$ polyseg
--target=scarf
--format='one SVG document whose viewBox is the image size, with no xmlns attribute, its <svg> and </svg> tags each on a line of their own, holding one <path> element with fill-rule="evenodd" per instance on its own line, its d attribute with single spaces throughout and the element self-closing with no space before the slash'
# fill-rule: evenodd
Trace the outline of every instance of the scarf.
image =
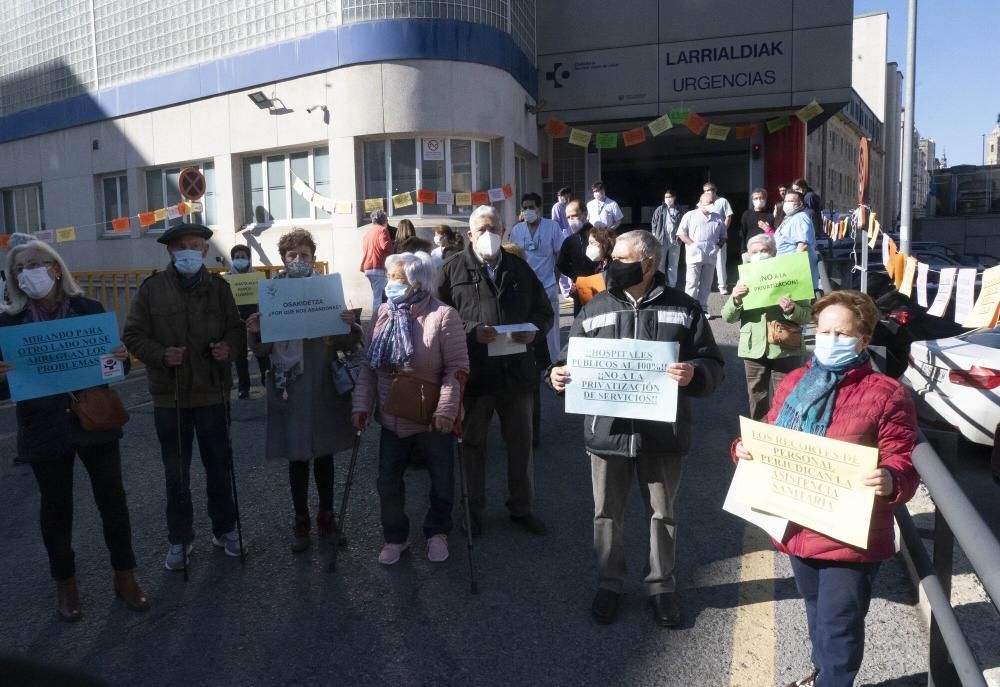
<svg viewBox="0 0 1000 687">
<path fill-rule="evenodd" d="M 42 322 L 63 319 L 68 315 L 70 308 L 70 299 L 63 297 L 51 308 L 44 308 L 39 302 L 32 299 L 28 299 L 28 314 L 31 322 Z"/>
<path fill-rule="evenodd" d="M 283 398 L 287 399 L 287 387 L 304 372 L 303 345 L 303 339 L 294 340 L 275 342 L 272 346 L 272 351 L 270 357 L 271 373 L 275 389 L 281 393 Z"/>
<path fill-rule="evenodd" d="M 814 357 L 812 364 L 786 399 L 774 424 L 780 427 L 804 432 L 821 436 L 825 435 L 831 419 L 836 398 L 836 389 L 848 371 L 856 368 L 867 362 L 870 358 L 868 351 L 864 350 L 854 359 L 837 366 L 825 366 Z"/>
<path fill-rule="evenodd" d="M 387 301 L 388 321 L 379 333 L 374 335 L 369 347 L 368 358 L 369 367 L 374 370 L 383 369 L 402 369 L 409 366 L 414 350 L 411 332 L 411 305 L 421 300 L 429 293 L 422 289 L 400 299 Z"/>
</svg>

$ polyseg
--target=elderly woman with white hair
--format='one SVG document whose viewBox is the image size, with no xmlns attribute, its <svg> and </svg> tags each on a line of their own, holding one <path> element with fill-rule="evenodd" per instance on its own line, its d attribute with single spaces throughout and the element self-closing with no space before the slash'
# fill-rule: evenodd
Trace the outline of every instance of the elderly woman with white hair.
<svg viewBox="0 0 1000 687">
<path fill-rule="evenodd" d="M 90 478 L 94 498 L 102 519 L 104 537 L 114 571 L 113 590 L 130 610 L 143 611 L 149 609 L 149 603 L 134 576 L 136 561 L 132 546 L 130 518 L 122 476 L 119 443 L 121 430 L 85 431 L 72 411 L 70 394 L 63 393 L 17 402 L 16 407 L 18 457 L 30 464 L 40 490 L 40 521 L 43 540 L 48 554 L 51 574 L 56 582 L 57 610 L 61 619 L 70 622 L 79 621 L 82 616 L 75 574 L 75 558 L 72 546 L 73 482 L 75 458 L 79 457 Z M 9 305 L 0 316 L 0 326 L 14 326 L 103 313 L 102 303 L 84 297 L 63 260 L 51 246 L 32 239 L 10 250 L 7 259 Z M 7 386 L 6 376 L 15 368 L 9 363 L 0 361 L 0 385 Z M 128 367 L 128 355 L 123 345 L 112 353 Z"/>
<path fill-rule="evenodd" d="M 738 354 L 744 361 L 751 419 L 761 421 L 766 417 L 771 404 L 773 391 L 786 374 L 802 366 L 806 351 L 801 328 L 811 320 L 812 310 L 809 301 L 793 301 L 787 294 L 775 305 L 764 308 L 744 309 L 742 301 L 750 289 L 742 282 L 738 282 L 731 296 L 722 307 L 721 316 L 726 322 L 741 324 Z M 748 251 L 744 258 L 748 263 L 774 258 L 777 252 L 774 238 L 767 234 L 758 234 L 748 239 Z"/>
<path fill-rule="evenodd" d="M 353 396 L 353 423 L 358 430 L 365 428 L 372 410 L 381 427 L 378 486 L 385 543 L 377 559 L 384 565 L 394 565 L 408 547 L 409 521 L 405 511 L 404 475 L 410 458 L 418 452 L 425 460 L 431 478 L 430 506 L 423 523 L 429 561 L 442 562 L 448 558 L 447 537 L 451 530 L 454 487 L 452 430 L 461 410 L 461 375 L 469 372 L 469 362 L 464 325 L 457 311 L 438 300 L 432 293 L 433 266 L 430 256 L 425 252 L 396 254 L 386 259 L 388 283 L 385 288 L 386 301 L 374 316 L 366 341 L 365 359 Z"/>
</svg>

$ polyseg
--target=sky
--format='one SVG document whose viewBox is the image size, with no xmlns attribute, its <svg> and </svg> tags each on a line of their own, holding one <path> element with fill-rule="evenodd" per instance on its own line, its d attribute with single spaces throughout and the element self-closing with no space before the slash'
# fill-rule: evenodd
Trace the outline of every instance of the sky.
<svg viewBox="0 0 1000 687">
<path fill-rule="evenodd" d="M 949 166 L 982 163 L 982 134 L 992 132 L 1000 112 L 1000 47 L 996 40 L 996 31 L 1000 23 L 1000 0 L 918 0 L 915 109 L 916 126 L 922 137 L 935 139 L 938 159 L 946 152 Z M 889 15 L 888 60 L 897 62 L 904 76 L 904 105 L 905 101 L 905 80 L 909 78 L 906 67 L 908 0 L 854 0 L 855 15 L 887 11 Z"/>
</svg>

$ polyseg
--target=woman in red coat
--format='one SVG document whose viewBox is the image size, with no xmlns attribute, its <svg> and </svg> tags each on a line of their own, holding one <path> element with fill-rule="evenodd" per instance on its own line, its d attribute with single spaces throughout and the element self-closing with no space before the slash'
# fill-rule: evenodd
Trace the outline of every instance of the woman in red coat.
<svg viewBox="0 0 1000 687">
<path fill-rule="evenodd" d="M 871 597 L 873 580 L 882 561 L 894 556 L 893 510 L 911 498 L 919 481 L 911 460 L 916 436 L 916 417 L 912 399 L 898 382 L 873 370 L 867 348 L 879 318 L 878 308 L 868 296 L 856 291 L 837 291 L 817 301 L 813 309 L 817 324 L 814 357 L 807 366 L 788 374 L 778 387 L 767 419 L 770 424 L 880 449 L 878 468 L 866 476 L 863 484 L 874 488 L 875 500 L 867 549 L 853 547 L 792 523 L 776 548 L 789 555 L 797 587 L 805 601 L 814 668 L 808 676 L 787 686 L 850 687 L 860 667 L 864 648 L 864 624 Z M 733 459 L 753 460 L 739 438 L 733 443 Z"/>
</svg>

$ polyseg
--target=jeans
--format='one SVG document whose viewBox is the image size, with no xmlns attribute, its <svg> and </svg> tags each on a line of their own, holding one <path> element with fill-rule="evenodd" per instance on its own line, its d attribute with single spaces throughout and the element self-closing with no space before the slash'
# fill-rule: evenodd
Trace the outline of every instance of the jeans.
<svg viewBox="0 0 1000 687">
<path fill-rule="evenodd" d="M 369 269 L 364 271 L 365 276 L 369 280 L 372 290 L 373 299 L 372 302 L 371 319 L 375 321 L 380 306 L 383 301 L 384 291 L 387 281 L 387 275 L 385 269 Z"/>
<path fill-rule="evenodd" d="M 77 448 L 76 452 L 89 475 L 95 502 L 101 515 L 104 539 L 110 554 L 112 568 L 117 571 L 132 571 L 136 566 L 131 540 L 131 528 L 126 495 L 122 480 L 119 445 L 116 441 L 107 444 Z M 70 453 L 57 459 L 31 464 L 40 492 L 40 521 L 42 536 L 49 558 L 51 576 L 56 580 L 65 580 L 75 575 L 75 559 L 72 544 L 74 454 Z"/>
<path fill-rule="evenodd" d="M 508 453 L 508 487 L 510 495 L 506 505 L 513 517 L 531 514 L 534 491 L 532 433 L 533 391 L 501 390 L 494 396 L 469 396 L 465 398 L 464 440 L 463 444 L 469 487 L 470 509 L 473 513 L 481 513 L 485 507 L 485 468 L 488 443 L 488 431 L 494 412 L 499 415 L 502 438 Z"/>
<path fill-rule="evenodd" d="M 815 687 L 851 687 L 862 662 L 865 636 L 865 619 L 871 599 L 873 582 L 881 563 L 845 563 L 815 559 L 807 559 L 791 556 L 790 560 L 797 588 L 806 603 L 808 628 L 812 647 L 812 662 L 819 672 Z"/>
<path fill-rule="evenodd" d="M 333 511 L 334 485 L 334 464 L 332 455 L 318 456 L 313 461 L 289 461 L 289 479 L 294 509 L 297 516 L 309 517 L 308 496 L 310 462 L 313 464 L 313 470 L 319 498 L 319 512 Z"/>
<path fill-rule="evenodd" d="M 221 403 L 216 405 L 180 409 L 181 445 L 178 446 L 177 412 L 174 408 L 154 407 L 154 424 L 160 442 L 166 482 L 168 538 L 171 544 L 189 543 L 194 539 L 193 522 L 193 508 L 190 491 L 190 472 L 194 435 L 197 434 L 199 451 L 205 472 L 208 510 L 214 536 L 222 536 L 235 528 L 235 511 L 229 473 L 230 449 L 227 441 L 226 410 Z"/>
<path fill-rule="evenodd" d="M 688 263 L 687 270 L 685 289 L 686 294 L 698 301 L 706 315 L 709 313 L 708 306 L 708 300 L 712 284 L 712 277 L 715 266 L 712 262 L 703 262 L 699 263 Z"/>
<path fill-rule="evenodd" d="M 793 356 L 776 359 L 744 359 L 745 372 L 749 401 L 750 418 L 756 421 L 763 421 L 767 416 L 770 409 L 773 390 L 782 380 L 785 375 L 802 366 L 803 362 L 801 356 Z"/>
<path fill-rule="evenodd" d="M 624 520 L 628 498 L 633 478 L 637 477 L 648 526 L 646 537 L 649 547 L 648 559 L 645 569 L 644 585 L 648 596 L 675 591 L 676 522 L 674 518 L 674 506 L 684 461 L 684 456 L 640 456 L 636 459 L 617 457 L 606 458 L 590 453 L 595 508 L 594 525 L 594 549 L 596 554 L 600 587 L 621 593 L 627 576 L 627 567 L 624 551 Z"/>
<path fill-rule="evenodd" d="M 451 516 L 454 498 L 453 435 L 432 431 L 428 431 L 402 438 L 384 427 L 381 431 L 379 454 L 379 469 L 377 487 L 380 499 L 381 518 L 385 543 L 402 544 L 407 541 L 409 534 L 409 520 L 405 511 L 405 489 L 404 476 L 412 453 L 417 450 L 425 457 L 431 483 L 429 499 L 430 505 L 424 519 L 423 529 L 426 539 L 438 534 L 449 534 L 452 528 Z"/>
</svg>

